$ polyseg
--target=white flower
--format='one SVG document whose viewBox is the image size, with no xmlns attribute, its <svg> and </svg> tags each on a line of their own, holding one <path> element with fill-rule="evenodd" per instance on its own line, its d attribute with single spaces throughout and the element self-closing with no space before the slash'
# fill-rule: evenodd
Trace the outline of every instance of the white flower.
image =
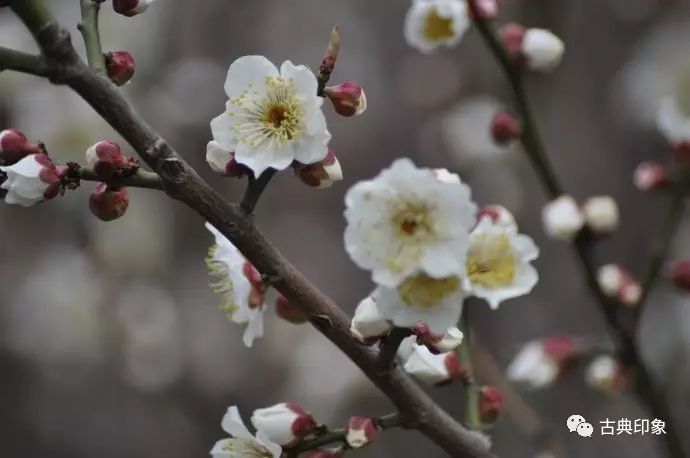
<svg viewBox="0 0 690 458">
<path fill-rule="evenodd" d="M 690 143 L 690 115 L 683 108 L 676 97 L 672 96 L 667 96 L 662 100 L 659 112 L 657 118 L 657 125 L 660 131 L 673 146 L 678 146 L 683 144 Z"/>
<path fill-rule="evenodd" d="M 439 168 L 431 170 L 436 178 L 440 181 L 446 183 L 461 183 L 459 175 L 451 172 L 444 168 Z"/>
<path fill-rule="evenodd" d="M 376 283 L 395 288 L 403 279 L 415 273 L 422 272 L 435 279 L 463 274 L 470 228 L 475 224 L 476 205 L 470 200 L 470 190 L 464 183 L 441 182 L 431 169 L 417 169 L 409 159 L 399 159 L 373 179 L 358 183 L 347 192 L 345 216 L 348 224 L 345 233 L 345 247 L 354 262 L 362 268 L 372 270 L 372 277 Z"/>
<path fill-rule="evenodd" d="M 502 301 L 524 295 L 530 292 L 539 280 L 537 270 L 529 263 L 538 257 L 539 251 L 531 238 L 525 235 L 518 234 L 515 226 L 505 226 L 494 224 L 491 218 L 482 218 L 470 237 L 470 246 L 467 258 L 467 274 L 465 278 L 465 289 L 478 297 L 485 299 L 494 310 Z"/>
<path fill-rule="evenodd" d="M 605 393 L 611 394 L 617 392 L 625 380 L 621 366 L 616 359 L 608 355 L 601 355 L 592 360 L 585 370 L 585 380 L 588 385 Z"/>
<path fill-rule="evenodd" d="M 424 53 L 430 52 L 441 46 L 452 47 L 458 43 L 468 28 L 470 23 L 467 5 L 464 0 L 414 0 L 406 16 L 404 31 L 405 39 L 410 46 Z"/>
<path fill-rule="evenodd" d="M 255 338 L 263 337 L 263 314 L 265 310 L 263 299 L 263 292 L 255 279 L 248 275 L 256 276 L 256 272 L 252 265 L 247 261 L 233 244 L 214 227 L 209 222 L 204 226 L 215 236 L 215 244 L 210 248 L 207 263 L 210 273 L 217 277 L 217 281 L 211 285 L 214 291 L 222 297 L 221 308 L 229 319 L 237 323 L 247 325 L 242 339 L 246 346 L 251 347 Z"/>
<path fill-rule="evenodd" d="M 229 68 L 225 89 L 229 99 L 226 105 L 226 111 L 211 121 L 211 128 L 214 138 L 222 148 L 235 153 L 235 159 L 250 168 L 257 177 L 268 168 L 283 170 L 296 160 L 303 164 L 310 164 L 324 159 L 328 151 L 327 146 L 331 136 L 327 129 L 325 118 L 321 110 L 323 99 L 317 96 L 317 79 L 305 65 L 296 66 L 286 60 L 279 70 L 263 56 L 245 56 L 236 60 Z"/>
<path fill-rule="evenodd" d="M 269 440 L 282 446 L 289 445 L 313 432 L 317 425 L 311 414 L 303 410 L 300 406 L 290 403 L 281 403 L 270 407 L 255 410 L 251 418 L 251 422 L 257 430 L 265 435 Z"/>
<path fill-rule="evenodd" d="M 546 234 L 553 238 L 563 240 L 572 240 L 585 224 L 585 218 L 576 201 L 570 196 L 564 195 L 545 205 L 542 210 L 542 220 Z"/>
<path fill-rule="evenodd" d="M 373 298 L 370 296 L 360 302 L 355 311 L 351 324 L 350 330 L 353 336 L 362 343 L 374 343 L 380 338 L 388 334 L 392 326 L 389 320 L 385 319 L 380 313 L 377 305 Z"/>
<path fill-rule="evenodd" d="M 6 180 L 0 185 L 0 189 L 6 190 L 5 203 L 10 204 L 17 204 L 27 207 L 56 196 L 60 190 L 60 178 L 57 168 L 46 154 L 32 154 L 25 157 L 15 164 L 8 166 L 0 167 L 0 171 L 6 174 Z"/>
<path fill-rule="evenodd" d="M 462 373 L 459 362 L 456 355 L 452 352 L 441 354 L 433 354 L 425 345 L 419 345 L 414 342 L 415 338 L 414 336 L 405 339 L 401 345 L 397 355 L 403 362 L 403 370 L 418 380 L 426 384 L 433 385 L 442 384 L 462 377 Z"/>
<path fill-rule="evenodd" d="M 456 276 L 440 278 L 433 278 L 425 274 L 421 273 L 406 278 L 398 287 L 392 288 L 380 285 L 373 293 L 373 297 L 382 316 L 392 321 L 395 326 L 402 327 L 412 327 L 421 322 L 426 323 L 431 333 L 444 336 L 448 329 L 457 323 L 461 314 L 464 295 L 460 278 Z"/>
<path fill-rule="evenodd" d="M 244 424 L 236 406 L 231 406 L 227 411 L 222 421 L 222 428 L 233 437 L 220 440 L 214 445 L 210 453 L 213 458 L 280 458 L 283 449 L 277 444 L 269 440 L 262 431 L 258 431 L 255 438 L 249 431 Z"/>
<path fill-rule="evenodd" d="M 534 341 L 525 345 L 510 364 L 507 369 L 507 376 L 510 381 L 525 384 L 533 388 L 542 388 L 549 385 L 555 381 L 559 373 L 559 366 L 555 360 L 547 354 L 541 341 Z"/>
<path fill-rule="evenodd" d="M 619 222 L 619 210 L 616 202 L 611 196 L 597 196 L 588 199 L 584 204 L 582 210 L 585 217 L 586 223 L 590 230 L 596 233 L 610 233 L 616 230 Z"/>
<path fill-rule="evenodd" d="M 609 297 L 615 297 L 619 292 L 626 280 L 626 274 L 618 265 L 612 264 L 607 264 L 599 268 L 597 272 L 597 279 L 599 286 L 605 295 Z"/>
<path fill-rule="evenodd" d="M 564 44 L 561 39 L 551 32 L 547 30 L 535 28 L 530 28 L 525 33 L 522 44 L 522 52 L 526 58 L 528 67 L 533 71 L 549 72 L 556 68 L 562 60 L 565 48 Z"/>
</svg>

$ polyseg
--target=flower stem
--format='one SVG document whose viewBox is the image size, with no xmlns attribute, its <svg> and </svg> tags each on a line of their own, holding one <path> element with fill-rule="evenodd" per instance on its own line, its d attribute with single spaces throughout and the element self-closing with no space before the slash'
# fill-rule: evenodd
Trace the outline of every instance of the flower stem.
<svg viewBox="0 0 690 458">
<path fill-rule="evenodd" d="M 240 207 L 245 213 L 250 214 L 254 211 L 259 199 L 270 181 L 276 172 L 276 169 L 266 169 L 258 179 L 250 175 L 248 179 L 249 180 L 243 196 L 240 203 Z"/>
<path fill-rule="evenodd" d="M 101 3 L 106 0 L 80 0 L 82 22 L 77 26 L 83 37 L 89 66 L 98 74 L 102 76 L 106 76 L 106 66 L 101 44 L 99 29 L 98 17 Z"/>
<path fill-rule="evenodd" d="M 477 429 L 481 427 L 481 422 L 479 414 L 479 388 L 475 380 L 471 355 L 472 333 L 469 316 L 469 307 L 465 302 L 460 322 L 460 327 L 463 334 L 463 340 L 457 351 L 458 358 L 462 369 L 468 375 L 462 380 L 463 388 L 465 408 L 465 425 L 471 429 Z"/>
<path fill-rule="evenodd" d="M 391 366 L 394 360 L 401 343 L 405 338 L 411 335 L 409 328 L 400 328 L 396 327 L 383 339 L 379 356 L 379 361 L 382 367 L 387 367 Z"/>
</svg>

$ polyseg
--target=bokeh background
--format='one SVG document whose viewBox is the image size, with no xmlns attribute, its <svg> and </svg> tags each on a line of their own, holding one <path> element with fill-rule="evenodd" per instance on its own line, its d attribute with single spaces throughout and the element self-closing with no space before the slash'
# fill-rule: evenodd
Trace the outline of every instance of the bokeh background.
<svg viewBox="0 0 690 458">
<path fill-rule="evenodd" d="M 342 424 L 349 415 L 381 415 L 392 408 L 347 359 L 309 326 L 293 326 L 267 312 L 267 334 L 249 351 L 241 344 L 241 329 L 224 319 L 209 288 L 204 259 L 212 239 L 195 213 L 153 191 L 131 190 L 131 206 L 123 219 L 103 224 L 90 215 L 86 203 L 93 183 L 85 183 L 79 191 L 30 209 L 0 205 L 0 440 L 3 457 L 205 457 L 214 441 L 224 436 L 219 423 L 227 405 L 238 404 L 247 419 L 253 409 L 286 400 L 297 401 L 330 425 Z M 123 91 L 132 104 L 222 193 L 235 200 L 244 188 L 240 181 L 215 177 L 203 160 L 211 119 L 224 108 L 223 84 L 228 65 L 239 55 L 254 54 L 318 66 L 332 24 L 341 25 L 343 46 L 333 81 L 353 79 L 365 86 L 370 109 L 363 116 L 346 120 L 325 109 L 345 179 L 327 191 L 307 188 L 287 172 L 279 175 L 262 199 L 256 220 L 265 233 L 299 268 L 349 312 L 373 288 L 366 273 L 356 268 L 343 250 L 343 194 L 352 183 L 374 175 L 398 156 L 411 156 L 419 165 L 449 168 L 463 175 L 479 204 L 502 203 L 516 214 L 522 231 L 534 237 L 541 248 L 539 285 L 530 296 L 508 302 L 494 313 L 481 303 L 470 305 L 478 336 L 503 368 L 525 341 L 563 331 L 607 343 L 603 322 L 567 245 L 544 238 L 539 219 L 544 196 L 521 151 L 494 147 L 486 127 L 494 110 L 511 102 L 504 78 L 473 29 L 456 49 L 423 56 L 408 47 L 401 36 L 408 1 L 266 0 L 160 0 L 145 14 L 129 20 L 114 14 L 106 1 L 101 18 L 104 50 L 130 50 L 137 60 L 137 76 Z M 529 76 L 528 87 L 551 158 L 569 190 L 578 198 L 607 193 L 617 198 L 622 212 L 621 230 L 598 247 L 599 261 L 620 263 L 641 275 L 650 241 L 668 204 L 663 195 L 642 194 L 632 186 L 631 172 L 641 160 L 665 160 L 671 154 L 653 124 L 660 97 L 674 90 L 675 80 L 690 67 L 690 3 L 680 0 L 504 0 L 500 19 L 553 29 L 568 44 L 564 64 L 550 77 Z M 37 78 L 5 72 L 0 74 L 0 127 L 16 127 L 44 143 L 60 161 L 81 160 L 86 147 L 99 140 L 120 138 L 70 91 Z M 629 395 L 607 396 L 589 390 L 578 370 L 549 391 L 520 392 L 571 457 L 661 457 L 649 436 L 583 439 L 566 431 L 565 418 L 579 412 L 596 425 L 605 418 L 650 418 Z M 690 306 L 686 297 L 660 283 L 644 318 L 641 340 L 645 355 L 662 382 L 687 445 L 690 449 Z M 415 432 L 390 431 L 374 445 L 351 455 L 365 457 L 440 457 L 444 454 Z M 531 457 L 540 451 L 519 420 L 505 415 L 493 430 L 494 450 L 503 457 Z M 30 51 L 35 49 L 27 33 L 7 9 L 0 9 L 0 45 Z M 50 0 L 50 8 L 69 27 L 80 50 L 78 1 Z M 461 415 L 460 386 L 433 389 L 433 396 L 452 413 Z M 690 254 L 689 220 L 674 245 L 673 258 Z"/>
</svg>

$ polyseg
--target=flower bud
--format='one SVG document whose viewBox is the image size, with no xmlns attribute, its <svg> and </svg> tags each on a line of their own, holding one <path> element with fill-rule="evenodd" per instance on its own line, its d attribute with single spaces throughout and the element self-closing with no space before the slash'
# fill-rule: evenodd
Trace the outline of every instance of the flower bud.
<svg viewBox="0 0 690 458">
<path fill-rule="evenodd" d="M 357 340 L 366 345 L 372 345 L 388 334 L 392 327 L 391 323 L 381 315 L 374 299 L 370 296 L 360 302 L 355 311 L 351 324 L 350 330 L 352 334 Z"/>
<path fill-rule="evenodd" d="M 139 166 L 137 161 L 131 157 L 122 154 L 119 144 L 109 141 L 101 141 L 88 148 L 85 154 L 86 163 L 102 180 L 108 180 L 116 176 L 128 176 L 134 174 L 137 170 Z"/>
<path fill-rule="evenodd" d="M 477 215 L 477 220 L 479 221 L 483 218 L 490 218 L 493 224 L 506 229 L 518 227 L 514 217 L 510 211 L 501 205 L 490 205 L 482 208 Z"/>
<path fill-rule="evenodd" d="M 133 56 L 129 52 L 123 51 L 116 51 L 105 54 L 106 69 L 108 78 L 117 86 L 122 86 L 131 80 L 135 72 L 135 64 Z"/>
<path fill-rule="evenodd" d="M 0 132 L 0 165 L 10 165 L 14 164 L 23 158 L 30 154 L 39 154 L 44 152 L 41 146 L 30 143 L 24 133 L 11 127 Z"/>
<path fill-rule="evenodd" d="M 331 101 L 336 112 L 343 116 L 348 117 L 361 114 L 367 109 L 367 102 L 365 94 L 362 87 L 357 83 L 353 81 L 346 81 L 337 85 L 326 87 L 324 91 L 326 95 Z"/>
<path fill-rule="evenodd" d="M 126 16 L 131 17 L 144 12 L 152 4 L 154 0 L 113 0 L 113 7 L 114 11 L 118 13 Z"/>
<path fill-rule="evenodd" d="M 491 135 L 495 142 L 500 145 L 505 145 L 519 138 L 520 134 L 520 122 L 513 116 L 506 112 L 499 112 L 494 115 L 491 124 Z"/>
<path fill-rule="evenodd" d="M 497 0 L 475 0 L 470 3 L 470 12 L 473 18 L 481 19 L 486 20 L 491 20 L 495 19 L 498 15 L 498 5 Z"/>
<path fill-rule="evenodd" d="M 544 205 L 542 212 L 542 220 L 546 234 L 554 239 L 567 240 L 572 240 L 582 228 L 585 223 L 585 218 L 577 203 L 571 196 L 564 195 Z"/>
<path fill-rule="evenodd" d="M 349 419 L 346 430 L 346 440 L 348 445 L 353 448 L 360 448 L 374 441 L 378 436 L 380 429 L 373 418 L 367 417 L 356 416 Z"/>
<path fill-rule="evenodd" d="M 294 324 L 302 324 L 307 322 L 307 318 L 301 309 L 292 303 L 282 295 L 279 294 L 276 299 L 275 306 L 276 314 L 283 319 Z"/>
<path fill-rule="evenodd" d="M 609 264 L 600 267 L 597 273 L 597 279 L 599 286 L 604 294 L 608 297 L 615 299 L 625 306 L 633 307 L 637 305 L 640 299 L 642 292 L 640 284 L 626 271 L 618 265 Z"/>
<path fill-rule="evenodd" d="M 0 166 L 0 170 L 7 176 L 0 186 L 0 189 L 6 190 L 5 200 L 6 204 L 17 204 L 28 207 L 45 200 L 53 198 L 65 191 L 62 184 L 63 178 L 68 170 L 66 166 L 56 167 L 46 153 L 28 155 L 15 164 L 7 166 Z"/>
<path fill-rule="evenodd" d="M 490 386 L 484 386 L 479 389 L 479 418 L 482 424 L 486 425 L 494 423 L 497 419 L 501 412 L 503 403 L 503 396 L 501 390 L 496 387 Z"/>
<path fill-rule="evenodd" d="M 103 221 L 112 221 L 124 215 L 129 205 L 129 197 L 127 189 L 124 187 L 112 189 L 108 187 L 106 183 L 99 183 L 94 191 L 90 194 L 89 205 L 90 211 L 98 218 Z"/>
<path fill-rule="evenodd" d="M 526 31 L 522 45 L 522 52 L 528 68 L 534 71 L 545 72 L 549 72 L 555 69 L 559 65 L 562 60 L 565 48 L 561 39 L 551 32 L 547 30 L 535 28 L 531 28 Z"/>
<path fill-rule="evenodd" d="M 441 385 L 449 383 L 454 380 L 463 378 L 467 375 L 454 352 L 442 354 L 433 354 L 426 346 L 413 344 L 405 361 L 404 360 L 403 370 L 421 382 L 431 385 Z"/>
<path fill-rule="evenodd" d="M 517 59 L 522 59 L 522 46 L 527 29 L 523 26 L 515 23 L 510 23 L 505 25 L 499 30 L 499 34 L 504 47 L 508 53 Z"/>
<path fill-rule="evenodd" d="M 251 173 L 250 169 L 236 161 L 234 153 L 224 149 L 215 141 L 211 141 L 207 143 L 206 159 L 210 167 L 214 172 L 226 177 L 239 178 L 243 177 Z"/>
<path fill-rule="evenodd" d="M 585 382 L 591 387 L 603 393 L 611 395 L 619 393 L 624 389 L 627 383 L 627 377 L 623 368 L 619 362 L 613 357 L 606 355 L 600 355 L 590 362 L 585 371 Z"/>
<path fill-rule="evenodd" d="M 292 166 L 296 175 L 298 175 L 302 182 L 312 187 L 321 188 L 327 188 L 337 181 L 342 180 L 343 176 L 341 167 L 335 155 L 333 150 L 329 147 L 327 156 L 323 160 L 313 164 L 305 165 L 295 161 Z"/>
<path fill-rule="evenodd" d="M 642 162 L 635 169 L 633 176 L 634 185 L 641 191 L 646 191 L 660 189 L 666 186 L 669 181 L 667 168 L 662 164 L 651 162 Z"/>
<path fill-rule="evenodd" d="M 672 281 L 675 286 L 686 291 L 690 291 L 690 260 L 684 260 L 671 263 L 666 272 L 667 278 Z"/>
<path fill-rule="evenodd" d="M 319 75 L 323 78 L 328 79 L 333 71 L 339 55 L 340 45 L 340 37 L 339 26 L 334 26 L 331 32 L 326 50 L 319 69 Z"/>
<path fill-rule="evenodd" d="M 553 383 L 558 377 L 567 372 L 582 355 L 583 348 L 579 341 L 568 335 L 555 335 L 543 339 L 529 342 L 524 345 L 509 365 L 507 371 L 507 378 L 511 381 L 524 384 L 535 389 L 545 388 Z"/>
<path fill-rule="evenodd" d="M 283 446 L 290 445 L 307 436 L 315 430 L 317 426 L 316 422 L 311 414 L 303 410 L 300 406 L 290 403 L 281 403 L 270 407 L 255 410 L 251 418 L 251 422 L 258 431 L 263 433 L 269 440 Z"/>
<path fill-rule="evenodd" d="M 463 342 L 463 333 L 456 327 L 450 327 L 444 335 L 433 335 L 426 323 L 418 323 L 412 330 L 417 337 L 417 344 L 424 345 L 434 354 L 446 353 L 454 350 Z"/>
<path fill-rule="evenodd" d="M 617 229 L 619 221 L 619 210 L 616 202 L 611 196 L 596 196 L 588 199 L 583 206 L 583 211 L 588 228 L 594 233 L 603 234 L 611 233 Z"/>
</svg>

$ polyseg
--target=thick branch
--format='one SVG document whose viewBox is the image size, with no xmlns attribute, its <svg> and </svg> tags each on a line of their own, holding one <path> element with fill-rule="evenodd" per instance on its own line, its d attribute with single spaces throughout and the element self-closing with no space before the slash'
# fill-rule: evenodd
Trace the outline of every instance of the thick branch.
<svg viewBox="0 0 690 458">
<path fill-rule="evenodd" d="M 331 300 L 290 264 L 257 229 L 252 220 L 239 206 L 228 203 L 217 193 L 142 119 L 133 110 L 109 81 L 99 77 L 81 62 L 70 43 L 68 34 L 49 17 L 43 22 L 35 21 L 36 13 L 34 9 L 45 11 L 41 0 L 11 0 L 10 5 L 31 29 L 44 53 L 51 59 L 58 60 L 70 69 L 64 81 L 78 93 L 117 131 L 124 137 L 150 167 L 159 174 L 163 188 L 170 196 L 185 203 L 213 225 L 234 243 L 243 254 L 264 274 L 276 278 L 275 287 L 292 302 L 299 305 L 314 326 L 343 351 L 392 402 L 399 411 L 404 425 L 418 429 L 453 457 L 488 457 L 490 445 L 485 436 L 465 429 L 444 411 L 415 383 L 399 369 L 382 370 L 373 351 L 358 344 L 349 333 L 349 317 Z"/>
<path fill-rule="evenodd" d="M 83 37 L 89 66 L 98 74 L 102 76 L 106 75 L 106 66 L 101 44 L 98 19 L 100 4 L 105 0 L 80 0 L 81 14 L 82 20 L 78 27 Z"/>
</svg>

